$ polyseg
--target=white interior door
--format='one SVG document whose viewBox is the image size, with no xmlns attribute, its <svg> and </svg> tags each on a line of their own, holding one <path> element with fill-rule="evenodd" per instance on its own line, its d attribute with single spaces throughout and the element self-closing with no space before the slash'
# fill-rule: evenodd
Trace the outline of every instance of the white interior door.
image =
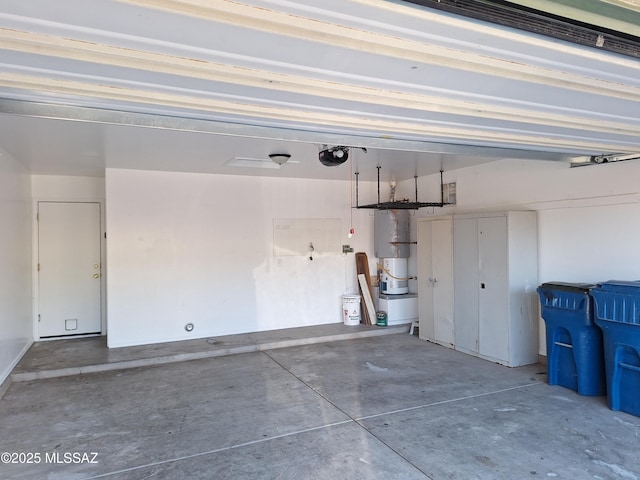
<svg viewBox="0 0 640 480">
<path fill-rule="evenodd" d="M 100 238 L 101 232 L 100 209 L 99 203 L 53 202 L 38 202 L 38 250 L 39 310 L 37 331 L 40 338 L 101 333 L 101 249 Z"/>
</svg>

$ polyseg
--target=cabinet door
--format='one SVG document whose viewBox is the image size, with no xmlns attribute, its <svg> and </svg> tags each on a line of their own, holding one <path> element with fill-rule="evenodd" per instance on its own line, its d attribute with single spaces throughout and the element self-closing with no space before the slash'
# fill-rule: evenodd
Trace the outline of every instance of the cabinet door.
<svg viewBox="0 0 640 480">
<path fill-rule="evenodd" d="M 454 342 L 453 309 L 453 277 L 452 254 L 452 219 L 442 219 L 418 223 L 418 271 L 419 293 L 420 338 L 433 341 L 446 346 L 452 346 Z"/>
<path fill-rule="evenodd" d="M 478 314 L 479 334 L 478 350 L 479 354 L 498 360 L 509 361 L 509 341 L 508 254 L 507 218 L 501 217 L 478 218 L 479 279 L 479 293 Z"/>
<path fill-rule="evenodd" d="M 478 239 L 478 220 L 474 218 L 460 218 L 454 220 L 454 278 L 455 284 L 454 307 L 455 343 L 457 350 L 469 353 L 478 353 L 479 328 L 478 321 L 479 289 L 479 262 Z"/>
<path fill-rule="evenodd" d="M 417 264 L 418 286 L 419 320 L 419 337 L 424 340 L 434 340 L 434 334 L 433 290 L 431 287 L 431 281 L 433 269 L 432 222 L 419 221 L 417 224 L 417 243 L 418 259 Z"/>
<path fill-rule="evenodd" d="M 451 346 L 455 344 L 455 338 L 453 316 L 453 243 L 452 220 L 444 219 L 432 222 L 432 251 L 433 265 L 431 287 L 433 294 L 434 340 L 439 343 Z"/>
</svg>

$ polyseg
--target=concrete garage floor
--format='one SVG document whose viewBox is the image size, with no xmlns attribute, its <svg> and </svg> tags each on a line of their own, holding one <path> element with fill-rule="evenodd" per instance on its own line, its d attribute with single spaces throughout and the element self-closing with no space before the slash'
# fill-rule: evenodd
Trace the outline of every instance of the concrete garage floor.
<svg viewBox="0 0 640 480">
<path fill-rule="evenodd" d="M 432 344 L 405 333 L 295 346 L 144 367 L 14 382 L 0 401 L 0 452 L 40 453 L 41 463 L 24 465 L 0 464 L 0 479 L 284 479 L 537 479 L 640 479 L 640 418 L 607 409 L 605 397 L 585 398 L 567 389 L 547 385 L 544 367 L 539 365 L 510 369 Z M 98 463 L 65 463 L 64 452 L 86 453 Z"/>
</svg>

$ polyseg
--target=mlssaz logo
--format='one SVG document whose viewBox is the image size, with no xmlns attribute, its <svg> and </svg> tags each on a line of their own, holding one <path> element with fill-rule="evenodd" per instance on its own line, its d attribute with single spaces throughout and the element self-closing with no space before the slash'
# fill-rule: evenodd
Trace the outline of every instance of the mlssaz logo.
<svg viewBox="0 0 640 480">
<path fill-rule="evenodd" d="M 51 452 L 45 454 L 45 463 L 54 464 L 97 464 L 98 453 L 94 452 Z"/>
</svg>

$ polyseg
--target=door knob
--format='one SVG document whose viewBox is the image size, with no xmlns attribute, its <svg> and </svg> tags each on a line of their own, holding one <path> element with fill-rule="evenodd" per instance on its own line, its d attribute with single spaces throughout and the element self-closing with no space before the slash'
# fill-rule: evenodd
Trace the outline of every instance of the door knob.
<svg viewBox="0 0 640 480">
<path fill-rule="evenodd" d="M 101 276 L 97 273 L 95 273 L 94 275 L 93 273 L 93 278 L 96 279 L 97 279 Z"/>
</svg>

